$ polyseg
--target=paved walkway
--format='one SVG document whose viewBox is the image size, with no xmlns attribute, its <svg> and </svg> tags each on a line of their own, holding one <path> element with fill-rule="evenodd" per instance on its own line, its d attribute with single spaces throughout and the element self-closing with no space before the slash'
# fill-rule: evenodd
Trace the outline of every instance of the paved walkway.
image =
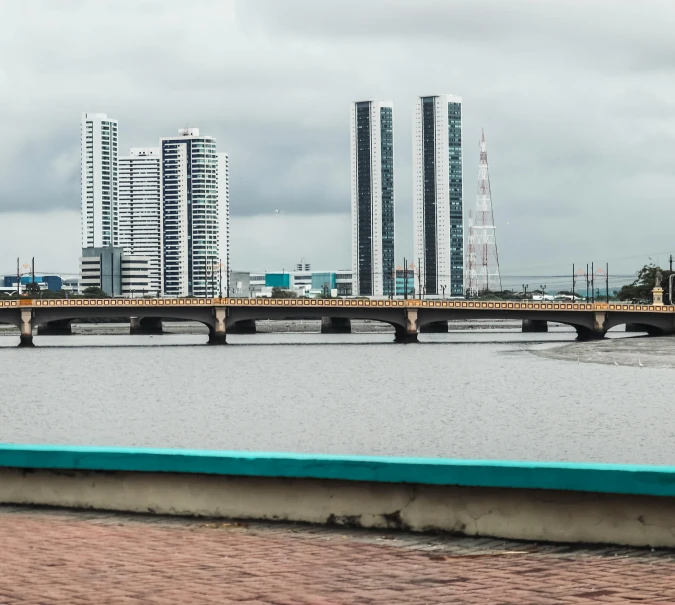
<svg viewBox="0 0 675 605">
<path fill-rule="evenodd" d="M 7 507 L 0 507 L 0 604 L 62 605 L 107 604 L 221 604 L 226 603 L 291 605 L 418 604 L 508 604 L 527 605 L 597 603 L 675 603 L 675 551 L 573 547 L 371 531 L 317 528 L 303 525 L 228 522 Z"/>
</svg>

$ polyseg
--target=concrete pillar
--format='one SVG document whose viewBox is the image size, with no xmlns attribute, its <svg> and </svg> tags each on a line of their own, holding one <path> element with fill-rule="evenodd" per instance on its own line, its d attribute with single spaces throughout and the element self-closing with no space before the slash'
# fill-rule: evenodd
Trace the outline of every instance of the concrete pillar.
<svg viewBox="0 0 675 605">
<path fill-rule="evenodd" d="M 215 325 L 209 327 L 209 344 L 214 345 L 222 345 L 226 344 L 226 307 L 215 307 L 213 312 L 214 312 Z"/>
<path fill-rule="evenodd" d="M 239 321 L 230 326 L 229 331 L 230 334 L 255 334 L 257 333 L 255 320 L 251 319 L 249 320 L 245 320 Z"/>
<path fill-rule="evenodd" d="M 448 322 L 445 320 L 439 321 L 431 322 L 423 325 L 419 328 L 420 333 L 448 333 Z"/>
<path fill-rule="evenodd" d="M 405 344 L 418 342 L 417 310 L 412 310 L 410 309 L 406 311 L 406 327 L 395 325 L 395 338 L 393 342 Z"/>
<path fill-rule="evenodd" d="M 605 327 L 605 322 L 607 315 L 605 312 L 595 312 L 592 314 L 593 320 L 593 327 L 589 328 L 584 326 L 575 326 L 577 333 L 577 341 L 599 340 L 604 338 L 607 330 Z"/>
<path fill-rule="evenodd" d="M 37 332 L 38 335 L 72 335 L 71 320 L 61 320 L 48 322 L 44 324 L 38 325 Z"/>
<path fill-rule="evenodd" d="M 135 335 L 155 335 L 163 333 L 163 327 L 161 319 L 157 318 L 147 317 L 142 318 L 136 317 L 130 317 L 130 334 Z"/>
<path fill-rule="evenodd" d="M 351 322 L 349 318 L 335 317 L 322 317 L 321 324 L 321 334 L 347 334 L 351 333 Z"/>
<path fill-rule="evenodd" d="M 526 319 L 522 321 L 522 333 L 543 333 L 548 332 L 548 325 L 546 320 L 530 320 Z"/>
<path fill-rule="evenodd" d="M 31 309 L 21 309 L 21 323 L 20 330 L 21 330 L 19 347 L 33 347 L 34 345 L 33 341 L 32 326 L 33 313 Z"/>
</svg>

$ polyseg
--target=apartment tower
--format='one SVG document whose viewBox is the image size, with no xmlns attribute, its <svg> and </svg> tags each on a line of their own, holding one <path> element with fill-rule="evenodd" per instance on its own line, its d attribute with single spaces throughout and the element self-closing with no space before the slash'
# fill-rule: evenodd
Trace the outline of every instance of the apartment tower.
<svg viewBox="0 0 675 605">
<path fill-rule="evenodd" d="M 413 165 L 414 259 L 418 273 L 414 278 L 418 296 L 462 296 L 464 292 L 464 253 L 462 183 L 462 97 L 447 95 L 422 96 L 417 101 L 414 118 Z"/>
<path fill-rule="evenodd" d="M 161 184 L 161 156 L 159 146 L 148 148 L 131 148 L 130 155 L 119 157 L 119 197 L 118 201 L 119 233 L 118 244 L 124 248 L 125 255 L 147 257 L 149 276 L 148 295 L 159 295 L 162 291 L 162 229 Z"/>
<path fill-rule="evenodd" d="M 353 294 L 357 296 L 391 296 L 395 295 L 394 228 L 395 224 L 394 203 L 393 107 L 393 103 L 389 101 L 364 101 L 352 103 L 350 136 L 351 142 L 351 190 Z"/>
<path fill-rule="evenodd" d="M 163 291 L 166 296 L 216 296 L 227 291 L 227 262 L 229 226 L 229 176 L 226 154 L 217 153 L 215 137 L 201 135 L 198 128 L 179 129 L 178 137 L 161 138 L 162 251 L 163 269 Z"/>
<path fill-rule="evenodd" d="M 103 113 L 84 113 L 81 117 L 81 236 L 83 248 L 115 246 L 118 240 L 118 176 L 117 172 L 118 150 L 118 122 Z"/>
</svg>

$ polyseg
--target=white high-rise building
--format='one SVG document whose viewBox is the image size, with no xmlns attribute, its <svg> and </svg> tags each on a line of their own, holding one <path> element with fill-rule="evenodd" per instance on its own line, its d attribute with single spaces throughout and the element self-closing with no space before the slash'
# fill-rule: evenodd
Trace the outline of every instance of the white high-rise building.
<svg viewBox="0 0 675 605">
<path fill-rule="evenodd" d="M 462 97 L 447 94 L 421 97 L 417 102 L 414 118 L 413 166 L 414 186 L 413 206 L 414 216 L 414 263 L 419 273 L 415 277 L 416 292 L 420 295 L 439 296 L 464 296 L 464 253 L 462 186 Z"/>
<path fill-rule="evenodd" d="M 118 185 L 117 165 L 118 157 L 118 122 L 102 113 L 84 113 L 81 118 L 81 235 L 83 248 L 113 246 L 117 244 L 118 236 L 118 219 L 117 215 Z"/>
<path fill-rule="evenodd" d="M 353 294 L 359 296 L 387 296 L 395 294 L 394 203 L 393 107 L 393 103 L 389 101 L 365 101 L 352 103 L 350 136 L 351 142 L 351 189 Z"/>
<path fill-rule="evenodd" d="M 226 154 L 217 154 L 215 138 L 201 135 L 198 128 L 179 129 L 178 137 L 161 138 L 162 241 L 163 273 L 163 293 L 168 296 L 218 296 L 221 290 L 220 278 L 222 274 L 222 289 L 226 293 L 227 261 L 229 224 L 229 172 Z"/>
<path fill-rule="evenodd" d="M 148 258 L 149 283 L 147 295 L 159 295 L 162 291 L 162 216 L 161 193 L 161 156 L 159 147 L 152 148 L 131 148 L 130 155 L 119 157 L 119 197 L 118 201 L 119 231 L 118 245 L 123 247 L 126 255 L 140 256 Z"/>
</svg>

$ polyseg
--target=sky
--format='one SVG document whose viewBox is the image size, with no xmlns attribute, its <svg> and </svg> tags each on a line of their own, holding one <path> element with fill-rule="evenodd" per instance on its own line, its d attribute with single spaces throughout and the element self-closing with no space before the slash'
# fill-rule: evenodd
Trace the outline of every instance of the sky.
<svg viewBox="0 0 675 605">
<path fill-rule="evenodd" d="M 630 274 L 651 259 L 665 266 L 669 252 L 675 253 L 675 4 L 670 1 L 578 0 L 343 0 L 336 2 L 305 0 L 118 0 L 110 4 L 97 0 L 0 0 L 0 121 L 0 275 L 34 256 L 38 272 L 75 273 L 80 252 L 79 127 L 81 112 L 103 112 L 119 120 L 121 154 L 132 146 L 148 146 L 188 125 L 217 138 L 219 150 L 230 153 L 231 193 L 231 266 L 240 270 L 288 269 L 303 259 L 318 270 L 350 267 L 349 109 L 354 100 L 381 99 L 394 101 L 396 229 L 396 262 L 412 257 L 412 118 L 415 101 L 421 95 L 452 93 L 463 97 L 464 211 L 475 207 L 480 132 L 485 129 L 502 274 L 506 276 L 571 274 L 572 264 L 609 263 L 611 274 Z"/>
</svg>

